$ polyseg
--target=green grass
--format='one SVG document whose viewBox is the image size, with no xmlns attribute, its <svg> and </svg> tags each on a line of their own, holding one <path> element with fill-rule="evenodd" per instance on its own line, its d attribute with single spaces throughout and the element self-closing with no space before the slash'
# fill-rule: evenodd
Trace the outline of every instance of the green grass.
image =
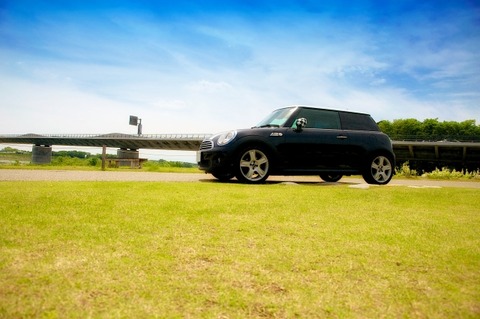
<svg viewBox="0 0 480 319">
<path fill-rule="evenodd" d="M 208 183 L 90 182 L 0 182 L 0 318 L 148 318 L 434 318 L 478 318 L 480 314 L 480 191 L 473 189 L 413 189 L 405 187 L 372 187 L 367 190 L 350 188 L 344 185 L 286 185 L 280 184 L 254 185 Z"/>
<path fill-rule="evenodd" d="M 66 156 L 53 156 L 50 164 L 32 164 L 31 161 L 32 156 L 31 153 L 2 153 L 0 149 L 0 169 L 19 169 L 42 170 L 71 170 L 94 171 L 101 170 L 102 164 L 102 160 L 97 156 L 91 156 L 87 158 L 82 158 Z M 195 173 L 199 173 L 200 171 L 196 164 L 176 161 L 159 160 L 159 161 L 151 160 L 143 163 L 141 169 L 133 169 L 139 171 L 156 172 Z M 132 170 L 130 166 L 112 167 L 109 164 L 108 158 L 107 160 L 105 169 L 110 171 L 127 170 Z"/>
<path fill-rule="evenodd" d="M 90 165 L 84 160 L 74 158 L 69 160 L 69 163 L 61 162 L 63 163 L 54 162 L 50 164 L 34 164 L 28 163 L 28 164 L 16 162 L 5 164 L 0 164 L 0 169 L 16 169 L 39 170 L 58 170 L 101 171 L 101 161 L 94 166 Z M 106 165 L 105 170 L 109 171 L 152 172 L 157 172 L 164 173 L 168 172 L 181 173 L 198 173 L 202 172 L 196 167 L 183 167 L 168 165 L 171 163 L 160 163 L 152 161 L 143 164 L 141 169 L 130 168 L 130 166 L 112 167 Z"/>
</svg>

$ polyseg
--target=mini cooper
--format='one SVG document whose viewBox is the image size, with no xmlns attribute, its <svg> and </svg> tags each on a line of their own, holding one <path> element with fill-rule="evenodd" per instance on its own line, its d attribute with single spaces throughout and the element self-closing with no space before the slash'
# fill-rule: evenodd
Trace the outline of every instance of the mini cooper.
<svg viewBox="0 0 480 319">
<path fill-rule="evenodd" d="M 384 185 L 390 181 L 394 173 L 395 158 L 390 138 L 382 132 L 370 115 L 362 113 L 300 106 L 292 106 L 276 110 L 255 126 L 248 129 L 233 130 L 217 134 L 203 140 L 197 155 L 197 161 L 200 169 L 222 181 L 226 181 L 235 177 L 242 183 L 263 183 L 271 175 L 317 175 L 326 182 L 336 182 L 346 175 L 362 175 L 366 183 Z"/>
</svg>

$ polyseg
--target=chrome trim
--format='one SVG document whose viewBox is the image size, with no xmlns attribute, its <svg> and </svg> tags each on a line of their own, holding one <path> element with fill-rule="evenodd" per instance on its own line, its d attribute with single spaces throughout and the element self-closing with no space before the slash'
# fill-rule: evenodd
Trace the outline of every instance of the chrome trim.
<svg viewBox="0 0 480 319">
<path fill-rule="evenodd" d="M 269 135 L 272 137 L 282 137 L 283 135 L 283 133 L 279 132 L 273 132 Z"/>
<path fill-rule="evenodd" d="M 201 143 L 199 150 L 208 150 L 212 149 L 214 144 L 212 140 L 208 139 L 210 140 L 203 140 Z"/>
</svg>

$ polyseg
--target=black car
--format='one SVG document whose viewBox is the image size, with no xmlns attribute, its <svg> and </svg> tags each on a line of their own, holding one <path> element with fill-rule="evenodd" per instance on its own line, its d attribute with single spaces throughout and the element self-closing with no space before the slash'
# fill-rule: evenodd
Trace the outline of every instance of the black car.
<svg viewBox="0 0 480 319">
<path fill-rule="evenodd" d="M 199 168 L 223 181 L 236 177 L 239 181 L 249 183 L 262 183 L 271 175 L 319 175 L 324 181 L 335 182 L 345 175 L 361 174 L 368 184 L 388 184 L 394 173 L 395 158 L 390 138 L 380 131 L 375 121 L 368 114 L 300 106 L 293 106 L 276 110 L 256 126 L 249 129 L 233 130 L 215 135 L 202 141 L 197 157 Z"/>
</svg>

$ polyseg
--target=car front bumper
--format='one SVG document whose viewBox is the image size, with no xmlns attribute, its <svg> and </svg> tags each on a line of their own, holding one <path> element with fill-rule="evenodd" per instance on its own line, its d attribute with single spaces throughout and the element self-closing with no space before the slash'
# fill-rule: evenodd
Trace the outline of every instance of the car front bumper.
<svg viewBox="0 0 480 319">
<path fill-rule="evenodd" d="M 210 151 L 197 151 L 197 160 L 198 168 L 208 173 L 223 173 L 232 172 L 233 164 L 231 158 L 227 152 L 208 150 Z"/>
</svg>

